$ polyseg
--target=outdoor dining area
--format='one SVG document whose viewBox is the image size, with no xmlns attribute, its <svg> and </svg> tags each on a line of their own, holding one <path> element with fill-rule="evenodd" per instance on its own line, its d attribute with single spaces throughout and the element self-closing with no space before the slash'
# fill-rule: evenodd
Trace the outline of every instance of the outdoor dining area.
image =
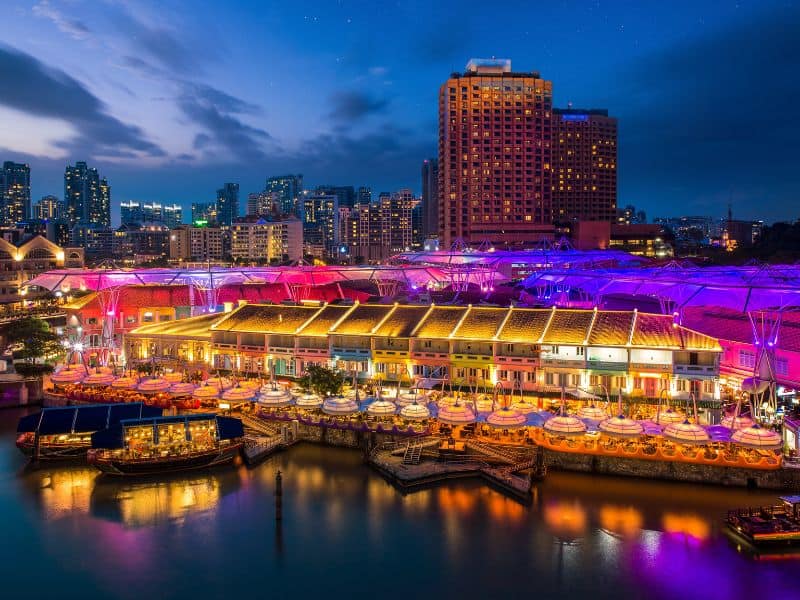
<svg viewBox="0 0 800 600">
<path fill-rule="evenodd" d="M 280 382 L 274 377 L 254 379 L 214 373 L 195 379 L 181 372 L 155 372 L 145 375 L 132 371 L 117 374 L 111 367 L 90 368 L 74 365 L 60 369 L 51 378 L 56 392 L 76 402 L 143 402 L 165 408 L 192 409 L 211 407 L 220 410 L 242 409 L 269 421 L 296 421 L 309 426 L 379 432 L 401 435 L 438 434 L 450 444 L 446 451 L 456 451 L 465 440 L 512 445 L 539 445 L 552 451 L 751 468 L 774 469 L 782 465 L 782 438 L 778 432 L 762 426 L 742 410 L 741 402 L 724 414 L 719 425 L 700 425 L 696 406 L 687 402 L 684 411 L 666 401 L 655 406 L 623 405 L 621 396 L 615 403 L 590 395 L 568 401 L 562 389 L 560 401 L 505 393 L 499 386 L 494 392 L 458 391 L 442 386 L 438 389 L 386 387 L 379 381 L 345 382 L 332 394 L 322 394 L 296 382 Z"/>
</svg>

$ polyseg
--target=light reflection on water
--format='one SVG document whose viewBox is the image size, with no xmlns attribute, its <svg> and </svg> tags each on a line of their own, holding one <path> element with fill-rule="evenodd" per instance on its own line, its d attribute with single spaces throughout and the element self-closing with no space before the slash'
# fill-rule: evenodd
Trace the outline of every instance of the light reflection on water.
<svg viewBox="0 0 800 600">
<path fill-rule="evenodd" d="M 359 453 L 302 445 L 253 469 L 233 468 L 146 481 L 110 481 L 85 466 L 52 466 L 28 471 L 13 445 L 14 416 L 0 414 L 0 512 L 8 522 L 0 552 L 0 576 L 11 586 L 36 579 L 42 592 L 68 598 L 87 588 L 101 595 L 128 597 L 228 597 L 266 590 L 276 597 L 344 592 L 353 597 L 374 596 L 378 584 L 381 597 L 404 597 L 423 589 L 425 595 L 476 597 L 529 594 L 540 597 L 583 598 L 627 597 L 728 599 L 762 594 L 759 582 L 768 581 L 773 597 L 795 597 L 794 562 L 758 563 L 743 555 L 722 535 L 721 518 L 728 507 L 774 502 L 771 494 L 697 486 L 553 473 L 535 489 L 531 507 L 522 505 L 475 481 L 461 481 L 402 495 L 362 463 Z M 274 475 L 279 467 L 284 474 L 284 518 L 279 528 L 274 519 Z"/>
</svg>

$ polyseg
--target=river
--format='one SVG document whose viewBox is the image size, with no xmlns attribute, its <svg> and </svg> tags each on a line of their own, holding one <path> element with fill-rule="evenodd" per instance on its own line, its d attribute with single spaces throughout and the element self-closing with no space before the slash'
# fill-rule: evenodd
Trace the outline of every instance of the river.
<svg viewBox="0 0 800 600">
<path fill-rule="evenodd" d="M 705 600 L 747 598 L 800 598 L 800 562 L 793 560 L 754 560 L 723 533 L 722 520 L 726 508 L 775 502 L 774 494 L 716 487 L 554 473 L 535 488 L 532 506 L 524 506 L 475 481 L 463 481 L 402 495 L 364 464 L 357 452 L 302 444 L 248 471 L 244 466 L 144 482 L 108 480 L 87 466 L 47 466 L 31 471 L 14 445 L 14 429 L 21 410 L 0 410 L 0 581 L 6 598 L 16 593 L 35 598 L 305 598 L 309 597 L 386 598 L 434 597 L 489 598 L 701 598 Z M 277 468 L 283 472 L 283 522 L 278 526 L 274 518 L 274 479 Z"/>
</svg>

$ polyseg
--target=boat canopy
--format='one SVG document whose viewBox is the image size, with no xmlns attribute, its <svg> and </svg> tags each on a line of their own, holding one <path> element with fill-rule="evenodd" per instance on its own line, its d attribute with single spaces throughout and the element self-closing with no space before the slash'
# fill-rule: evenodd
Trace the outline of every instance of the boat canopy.
<svg viewBox="0 0 800 600">
<path fill-rule="evenodd" d="M 21 418 L 16 429 L 18 433 L 37 432 L 41 435 L 52 435 L 99 431 L 115 425 L 124 420 L 161 416 L 162 412 L 161 408 L 149 406 L 141 402 L 130 403 L 102 404 L 45 408 L 38 412 Z"/>
<path fill-rule="evenodd" d="M 226 417 L 207 413 L 205 414 L 193 414 L 122 420 L 114 426 L 98 431 L 92 435 L 92 447 L 106 449 L 120 449 L 125 447 L 125 428 L 135 426 L 152 426 L 154 430 L 154 438 L 158 438 L 155 432 L 156 427 L 160 425 L 175 423 L 185 424 L 187 431 L 189 423 L 200 421 L 216 420 L 218 438 L 222 440 L 239 438 L 244 436 L 244 430 L 241 420 L 233 417 Z"/>
</svg>

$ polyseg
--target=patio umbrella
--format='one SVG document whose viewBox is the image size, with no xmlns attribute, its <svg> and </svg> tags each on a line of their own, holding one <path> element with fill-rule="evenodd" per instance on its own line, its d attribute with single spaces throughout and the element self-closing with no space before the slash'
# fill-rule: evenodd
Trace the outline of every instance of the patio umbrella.
<svg viewBox="0 0 800 600">
<path fill-rule="evenodd" d="M 456 402 L 455 404 L 442 406 L 440 405 L 437 417 L 439 421 L 449 424 L 458 425 L 472 423 L 476 421 L 476 413 L 469 407 Z"/>
<path fill-rule="evenodd" d="M 376 400 L 368 405 L 366 410 L 367 414 L 374 416 L 383 416 L 396 414 L 397 406 L 393 403 L 387 400 Z"/>
<path fill-rule="evenodd" d="M 700 444 L 706 443 L 710 441 L 710 437 L 702 426 L 689 422 L 687 418 L 681 423 L 672 423 L 666 426 L 663 433 L 664 437 L 681 443 Z"/>
<path fill-rule="evenodd" d="M 487 416 L 486 421 L 492 427 L 503 429 L 509 429 L 522 427 L 526 425 L 527 420 L 526 415 L 512 408 L 502 408 L 492 412 Z"/>
<path fill-rule="evenodd" d="M 422 420 L 430 417 L 430 412 L 427 407 L 414 401 L 413 403 L 403 406 L 400 410 L 400 416 L 406 419 L 413 420 Z"/>
<path fill-rule="evenodd" d="M 341 396 L 333 396 L 325 399 L 322 404 L 322 411 L 326 414 L 334 416 L 344 416 L 351 415 L 358 412 L 358 406 L 355 400 Z"/>
<path fill-rule="evenodd" d="M 735 431 L 731 436 L 731 441 L 740 445 L 753 448 L 777 450 L 781 448 L 783 444 L 781 436 L 777 432 L 762 428 L 757 424 Z"/>
</svg>

